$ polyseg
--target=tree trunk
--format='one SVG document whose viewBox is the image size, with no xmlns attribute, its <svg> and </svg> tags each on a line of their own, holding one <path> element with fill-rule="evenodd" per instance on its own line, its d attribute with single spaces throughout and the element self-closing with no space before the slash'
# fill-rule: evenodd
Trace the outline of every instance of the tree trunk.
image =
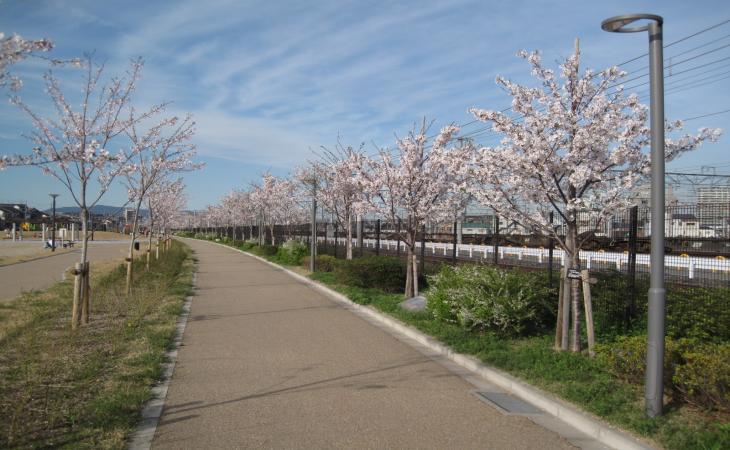
<svg viewBox="0 0 730 450">
<path fill-rule="evenodd" d="M 572 316 L 573 322 L 571 330 L 571 351 L 575 353 L 580 352 L 581 348 L 580 333 L 581 307 L 581 302 L 580 279 L 570 279 L 570 285 Z M 567 221 L 566 245 L 569 261 L 569 270 L 580 271 L 579 251 L 577 248 L 577 226 L 575 220 Z"/>
<path fill-rule="evenodd" d="M 128 297 L 131 292 L 131 288 L 133 275 L 133 261 L 134 243 L 137 235 L 138 219 L 139 212 L 141 208 L 142 198 L 141 198 L 136 202 L 135 215 L 133 222 L 133 226 L 131 232 L 131 239 L 128 252 L 128 255 L 126 259 L 127 270 L 126 275 L 126 279 L 125 292 Z"/>
<path fill-rule="evenodd" d="M 152 246 L 152 244 L 153 232 L 152 232 L 154 224 L 151 211 L 151 207 L 150 210 L 150 226 L 148 232 L 148 245 L 146 259 L 146 270 L 149 271 Z"/>
<path fill-rule="evenodd" d="M 346 259 L 351 260 L 353 257 L 353 249 L 352 242 L 353 236 L 352 217 L 348 216 L 347 219 L 347 230 L 346 253 Z"/>
<path fill-rule="evenodd" d="M 416 252 L 412 252 L 412 258 L 413 260 L 412 265 L 413 275 L 412 277 L 413 281 L 413 285 L 414 297 L 419 295 L 418 276 L 418 268 L 417 257 L 415 253 Z"/>
<path fill-rule="evenodd" d="M 89 213 L 85 204 L 80 206 L 80 216 L 82 224 L 82 233 L 83 237 L 82 242 L 81 260 L 74 273 L 74 294 L 72 306 L 72 329 L 76 329 L 81 322 L 82 306 L 84 302 L 89 302 L 88 297 L 84 299 L 84 286 L 85 280 L 88 275 L 85 271 L 88 254 L 88 217 Z"/>
<path fill-rule="evenodd" d="M 71 325 L 72 329 L 76 329 L 80 323 L 81 311 L 81 305 L 79 300 L 81 297 L 81 284 L 82 280 L 81 273 L 83 267 L 81 263 L 75 263 L 74 270 L 74 289 L 73 294 L 72 317 Z"/>
<path fill-rule="evenodd" d="M 407 266 L 406 275 L 405 298 L 412 298 L 414 295 L 413 287 L 413 283 L 412 279 L 413 275 L 412 264 L 413 266 L 413 250 L 410 244 L 407 248 Z"/>
</svg>

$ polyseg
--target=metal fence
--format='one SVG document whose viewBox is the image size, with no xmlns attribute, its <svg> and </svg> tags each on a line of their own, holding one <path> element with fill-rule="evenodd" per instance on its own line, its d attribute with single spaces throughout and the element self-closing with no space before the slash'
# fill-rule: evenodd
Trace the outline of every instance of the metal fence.
<svg viewBox="0 0 730 450">
<path fill-rule="evenodd" d="M 646 312 L 649 266 L 651 210 L 646 207 L 635 207 L 618 213 L 598 226 L 591 215 L 580 216 L 578 222 L 579 232 L 585 241 L 580 254 L 581 268 L 588 269 L 599 283 L 593 288 L 597 333 L 624 330 L 643 323 Z M 666 207 L 666 240 L 665 257 L 668 310 L 684 312 L 684 320 L 691 320 L 694 313 L 698 318 L 713 313 L 706 308 L 730 307 L 730 205 L 694 205 Z M 418 232 L 416 248 L 421 270 L 443 264 L 479 263 L 544 272 L 548 286 L 557 287 L 560 268 L 566 265 L 565 253 L 548 237 L 529 233 L 517 224 L 507 222 L 494 215 L 466 216 L 463 221 L 448 224 L 428 223 Z M 405 257 L 406 247 L 399 238 L 400 224 L 377 219 L 362 221 L 361 225 L 353 224 L 353 255 L 357 257 L 368 254 Z M 318 252 L 345 258 L 346 231 L 340 224 L 329 222 L 317 222 Z M 253 226 L 216 228 L 212 231 L 233 239 L 255 239 L 271 245 L 270 229 Z M 308 243 L 311 235 L 310 224 L 274 226 L 274 242 L 279 244 L 288 239 L 299 239 Z M 559 234 L 566 227 L 560 220 L 554 220 Z"/>
</svg>

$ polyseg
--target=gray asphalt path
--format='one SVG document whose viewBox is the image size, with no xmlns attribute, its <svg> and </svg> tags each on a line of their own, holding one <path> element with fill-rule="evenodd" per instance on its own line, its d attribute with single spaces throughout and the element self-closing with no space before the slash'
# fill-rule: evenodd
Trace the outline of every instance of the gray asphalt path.
<svg viewBox="0 0 730 450">
<path fill-rule="evenodd" d="M 153 443 L 154 449 L 253 448 L 449 448 L 551 449 L 572 447 L 563 438 L 523 417 L 503 415 L 473 396 L 474 387 L 446 368 L 284 273 L 239 252 L 205 242 L 187 240 L 199 258 L 198 287 L 162 415 Z"/>
<path fill-rule="evenodd" d="M 55 283 L 62 280 L 63 272 L 80 260 L 80 248 L 71 252 L 50 256 L 43 258 L 0 267 L 0 301 L 5 301 L 16 298 L 24 291 L 48 288 Z M 102 261 L 117 259 L 122 263 L 130 242 L 120 241 L 109 241 L 107 242 L 90 242 L 88 257 L 92 263 Z"/>
</svg>

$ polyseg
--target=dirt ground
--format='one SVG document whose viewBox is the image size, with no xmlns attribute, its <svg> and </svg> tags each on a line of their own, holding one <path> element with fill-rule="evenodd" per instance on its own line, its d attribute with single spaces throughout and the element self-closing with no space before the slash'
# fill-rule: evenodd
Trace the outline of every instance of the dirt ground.
<svg viewBox="0 0 730 450">
<path fill-rule="evenodd" d="M 94 241 L 119 240 L 129 240 L 131 236 L 115 232 L 99 231 L 94 231 Z M 15 241 L 18 242 L 40 242 L 42 238 L 42 232 L 28 231 L 30 232 L 23 232 L 23 241 Z M 0 233 L 0 242 L 7 242 L 12 241 L 10 234 Z M 57 235 L 57 240 L 61 241 L 60 235 Z M 50 239 L 50 234 L 46 237 Z"/>
<path fill-rule="evenodd" d="M 79 259 L 81 250 L 79 246 L 65 252 L 52 254 L 48 252 L 47 256 L 29 261 L 10 264 L 0 265 L 0 303 L 18 297 L 23 291 L 44 289 L 66 277 L 66 273 Z M 123 262 L 128 250 L 128 243 L 121 241 L 96 241 L 89 244 L 88 259 L 91 263 L 92 271 L 99 270 L 105 270 Z M 4 254 L 4 249 L 20 243 L 0 242 L 0 255 Z M 143 242 L 139 251 L 135 253 L 135 257 L 144 254 L 146 247 Z M 34 244 L 40 246 L 39 241 Z"/>
<path fill-rule="evenodd" d="M 56 254 L 66 253 L 72 250 L 72 248 L 63 248 L 57 247 L 55 252 L 51 252 L 51 250 L 43 247 L 43 243 L 38 240 L 37 241 L 7 242 L 9 241 L 0 242 L 0 266 L 21 262 L 43 257 L 51 256 L 55 253 Z"/>
</svg>

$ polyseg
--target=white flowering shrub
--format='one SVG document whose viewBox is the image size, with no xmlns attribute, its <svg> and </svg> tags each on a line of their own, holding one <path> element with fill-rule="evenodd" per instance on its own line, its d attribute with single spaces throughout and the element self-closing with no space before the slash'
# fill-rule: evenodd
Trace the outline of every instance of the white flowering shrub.
<svg viewBox="0 0 730 450">
<path fill-rule="evenodd" d="M 456 267 L 445 266 L 438 274 L 429 277 L 428 308 L 435 318 L 467 328 L 482 331 L 491 330 L 511 336 L 525 335 L 539 330 L 552 321 L 552 316 L 549 292 L 538 275 L 523 272 L 502 270 L 494 267 L 468 265 Z"/>
</svg>

